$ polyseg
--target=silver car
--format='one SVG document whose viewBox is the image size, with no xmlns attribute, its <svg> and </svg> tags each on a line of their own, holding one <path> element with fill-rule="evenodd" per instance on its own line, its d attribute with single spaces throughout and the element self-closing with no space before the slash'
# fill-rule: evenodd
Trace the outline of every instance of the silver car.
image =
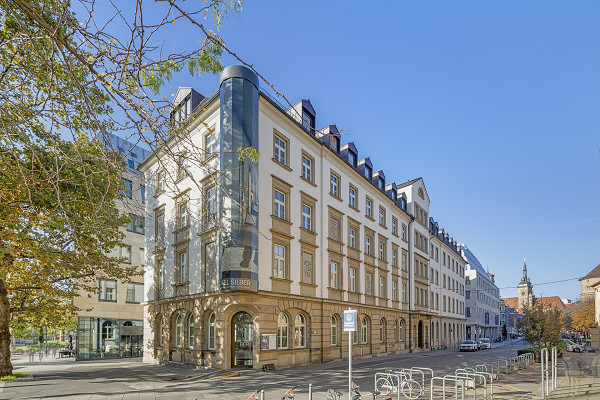
<svg viewBox="0 0 600 400">
<path fill-rule="evenodd" d="M 480 348 L 483 349 L 491 349 L 491 343 L 489 339 L 487 338 L 481 338 L 480 341 Z"/>
<path fill-rule="evenodd" d="M 459 351 L 474 351 L 478 350 L 478 346 L 475 341 L 471 340 L 466 340 L 462 342 L 459 347 Z"/>
</svg>

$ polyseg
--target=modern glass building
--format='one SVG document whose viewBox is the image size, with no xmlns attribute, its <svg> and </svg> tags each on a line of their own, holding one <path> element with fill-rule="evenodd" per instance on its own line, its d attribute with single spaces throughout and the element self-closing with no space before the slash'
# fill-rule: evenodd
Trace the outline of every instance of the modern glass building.
<svg viewBox="0 0 600 400">
<path fill-rule="evenodd" d="M 142 357 L 143 345 L 143 320 L 128 320 L 100 318 L 79 317 L 77 349 L 77 360 L 88 360 L 106 358 L 125 358 Z"/>
</svg>

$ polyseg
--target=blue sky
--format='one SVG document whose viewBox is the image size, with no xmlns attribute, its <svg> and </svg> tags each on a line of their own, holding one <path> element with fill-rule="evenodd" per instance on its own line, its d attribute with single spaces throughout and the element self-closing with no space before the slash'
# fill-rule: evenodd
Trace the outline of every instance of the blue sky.
<svg viewBox="0 0 600 400">
<path fill-rule="evenodd" d="M 249 0 L 242 13 L 225 20 L 221 33 L 227 44 L 252 65 L 292 102 L 309 97 L 317 112 L 317 127 L 335 123 L 344 133 L 344 142 L 355 141 L 361 158 L 369 155 L 376 169 L 383 169 L 389 181 L 401 182 L 423 176 L 431 201 L 430 214 L 456 239 L 468 245 L 484 266 L 494 273 L 503 297 L 515 296 L 525 256 L 536 296 L 556 295 L 574 300 L 580 293 L 578 280 L 540 286 L 545 282 L 581 277 L 600 263 L 599 236 L 595 230 L 599 222 L 600 126 L 600 2 L 516 1 L 491 2 L 471 1 L 372 2 Z M 192 86 L 207 96 L 218 88 L 218 76 L 175 79 L 172 85 Z M 191 30 L 177 33 L 178 46 L 185 46 L 199 36 Z M 224 57 L 225 65 L 236 63 L 231 57 Z"/>
</svg>

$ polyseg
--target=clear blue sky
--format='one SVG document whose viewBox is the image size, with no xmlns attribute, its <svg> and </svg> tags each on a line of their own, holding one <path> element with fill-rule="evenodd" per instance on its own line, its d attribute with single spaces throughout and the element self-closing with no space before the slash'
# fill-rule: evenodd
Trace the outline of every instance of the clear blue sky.
<svg viewBox="0 0 600 400">
<path fill-rule="evenodd" d="M 226 19 L 221 34 L 227 44 L 265 76 L 293 102 L 309 97 L 317 112 L 317 127 L 335 123 L 345 133 L 344 142 L 355 141 L 361 158 L 369 155 L 376 169 L 383 169 L 389 181 L 401 182 L 423 176 L 431 201 L 430 214 L 456 239 L 468 245 L 486 268 L 495 274 L 498 287 L 516 287 L 521 276 L 525 256 L 535 295 L 554 295 L 575 300 L 579 295 L 579 281 L 545 285 L 540 283 L 580 277 L 600 263 L 599 225 L 600 183 L 600 1 L 505 1 L 501 2 L 453 1 L 372 2 L 249 0 L 241 14 Z M 195 87 L 206 96 L 218 88 L 218 76 L 187 79 L 173 84 Z M 501 289 L 503 297 L 516 296 L 516 288 Z M 187 38 L 179 32 L 178 39 L 181 46 Z M 189 30 L 190 41 L 199 36 Z M 224 64 L 236 63 L 227 56 Z"/>
</svg>

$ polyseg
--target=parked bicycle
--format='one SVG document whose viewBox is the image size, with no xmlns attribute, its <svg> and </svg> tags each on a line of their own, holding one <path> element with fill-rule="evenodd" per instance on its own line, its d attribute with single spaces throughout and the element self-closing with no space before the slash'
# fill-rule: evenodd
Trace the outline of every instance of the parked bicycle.
<svg viewBox="0 0 600 400">
<path fill-rule="evenodd" d="M 375 389 L 385 395 L 401 393 L 406 399 L 418 399 L 423 393 L 423 389 L 420 383 L 412 378 L 412 372 L 404 370 L 396 371 L 390 370 L 386 370 L 385 375 L 378 378 L 375 384 Z"/>
<path fill-rule="evenodd" d="M 290 400 L 294 399 L 294 397 L 293 390 L 294 390 L 300 387 L 299 385 L 295 385 L 284 393 L 284 394 L 281 398 L 281 400 Z"/>
<path fill-rule="evenodd" d="M 351 400 L 362 400 L 362 395 L 360 392 L 360 388 L 353 379 L 352 381 L 352 385 Z M 378 395 L 381 394 L 380 391 L 376 390 L 375 391 L 371 391 L 371 393 L 373 400 L 375 400 Z M 387 400 L 391 400 L 391 398 L 389 399 L 384 399 Z"/>
<path fill-rule="evenodd" d="M 248 400 L 259 400 L 261 391 L 264 391 L 265 387 L 263 386 L 249 396 Z"/>
<path fill-rule="evenodd" d="M 326 391 L 326 396 L 325 400 L 339 400 L 341 399 L 342 393 L 334 390 L 332 389 L 328 389 L 327 393 Z"/>
</svg>

